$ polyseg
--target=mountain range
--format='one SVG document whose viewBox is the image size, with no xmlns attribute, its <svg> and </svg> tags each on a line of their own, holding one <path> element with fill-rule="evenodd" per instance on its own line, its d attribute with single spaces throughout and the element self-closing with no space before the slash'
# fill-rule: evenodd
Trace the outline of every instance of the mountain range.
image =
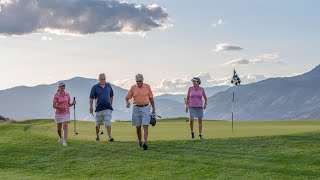
<svg viewBox="0 0 320 180">
<path fill-rule="evenodd" d="M 320 119 L 320 85 L 318 81 L 320 80 L 320 65 L 310 71 L 301 75 L 292 77 L 272 78 L 250 84 L 238 86 L 219 93 L 209 98 L 208 103 L 209 103 L 209 107 L 207 111 L 206 117 L 210 119 L 218 119 L 229 120 L 231 119 L 232 101 L 232 91 L 235 90 L 235 102 L 234 104 L 235 120 L 285 120 L 308 119 Z"/>
<path fill-rule="evenodd" d="M 292 77 L 272 78 L 254 83 L 239 86 L 231 88 L 228 86 L 209 87 L 205 88 L 208 97 L 208 108 L 205 114 L 205 119 L 231 120 L 232 102 L 232 91 L 235 91 L 235 101 L 234 105 L 235 121 L 267 120 L 296 119 L 320 119 L 320 85 L 318 81 L 320 78 L 320 65 L 312 70 L 302 75 Z M 20 86 L 0 91 L 0 114 L 6 117 L 18 120 L 45 118 L 50 118 L 54 117 L 54 111 L 52 107 L 52 99 L 57 90 L 57 83 L 30 87 Z M 72 97 L 76 97 L 77 101 L 76 112 L 77 119 L 86 120 L 94 120 L 88 111 L 89 107 L 89 94 L 92 86 L 97 83 L 98 80 L 78 77 L 63 81 L 68 85 L 66 89 Z M 184 94 L 163 94 L 155 98 L 157 113 L 163 117 L 185 117 L 184 108 Z M 124 99 L 128 91 L 118 86 L 112 85 L 115 94 L 113 120 L 130 120 L 132 109 L 126 109 Z"/>
</svg>

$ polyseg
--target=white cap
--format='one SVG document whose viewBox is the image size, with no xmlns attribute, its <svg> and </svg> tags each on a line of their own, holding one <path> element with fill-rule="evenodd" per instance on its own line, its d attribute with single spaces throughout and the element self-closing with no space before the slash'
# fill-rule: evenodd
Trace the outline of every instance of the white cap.
<svg viewBox="0 0 320 180">
<path fill-rule="evenodd" d="M 65 83 L 64 82 L 60 82 L 59 85 L 60 86 L 58 87 L 65 86 Z"/>
</svg>

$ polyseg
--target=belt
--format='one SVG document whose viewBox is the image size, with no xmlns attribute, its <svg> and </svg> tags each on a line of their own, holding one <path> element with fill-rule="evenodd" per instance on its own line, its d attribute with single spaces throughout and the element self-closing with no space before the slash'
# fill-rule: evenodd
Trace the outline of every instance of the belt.
<svg viewBox="0 0 320 180">
<path fill-rule="evenodd" d="M 145 104 L 147 105 L 135 105 L 133 106 L 140 107 L 145 107 L 149 105 L 150 104 Z"/>
</svg>

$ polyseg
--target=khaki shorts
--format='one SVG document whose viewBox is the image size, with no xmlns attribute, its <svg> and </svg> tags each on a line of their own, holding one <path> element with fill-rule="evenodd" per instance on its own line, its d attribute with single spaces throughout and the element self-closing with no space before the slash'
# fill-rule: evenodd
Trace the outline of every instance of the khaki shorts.
<svg viewBox="0 0 320 180">
<path fill-rule="evenodd" d="M 139 107 L 135 106 L 133 107 L 132 122 L 132 126 L 137 126 L 148 125 L 150 124 L 151 112 L 150 114 L 151 106 L 150 105 L 143 107 Z"/>
<path fill-rule="evenodd" d="M 96 113 L 96 126 L 99 126 L 104 124 L 106 126 L 104 127 L 111 126 L 112 112 L 112 110 L 108 109 L 106 110 L 100 111 Z"/>
</svg>

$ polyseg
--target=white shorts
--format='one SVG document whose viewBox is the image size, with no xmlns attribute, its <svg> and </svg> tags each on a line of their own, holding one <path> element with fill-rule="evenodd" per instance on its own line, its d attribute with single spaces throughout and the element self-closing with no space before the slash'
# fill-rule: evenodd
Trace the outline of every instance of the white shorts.
<svg viewBox="0 0 320 180">
<path fill-rule="evenodd" d="M 58 123 L 69 122 L 70 120 L 70 114 L 63 114 L 65 115 L 56 114 L 55 117 L 55 122 Z"/>
<path fill-rule="evenodd" d="M 143 107 L 139 107 L 135 106 L 133 107 L 132 122 L 132 126 L 137 126 L 148 125 L 150 124 L 150 120 L 151 116 L 150 109 L 151 109 L 150 105 Z"/>
<path fill-rule="evenodd" d="M 96 126 L 99 126 L 105 124 L 105 127 L 110 126 L 111 126 L 112 112 L 112 110 L 108 109 L 106 110 L 100 111 L 96 113 Z"/>
</svg>

